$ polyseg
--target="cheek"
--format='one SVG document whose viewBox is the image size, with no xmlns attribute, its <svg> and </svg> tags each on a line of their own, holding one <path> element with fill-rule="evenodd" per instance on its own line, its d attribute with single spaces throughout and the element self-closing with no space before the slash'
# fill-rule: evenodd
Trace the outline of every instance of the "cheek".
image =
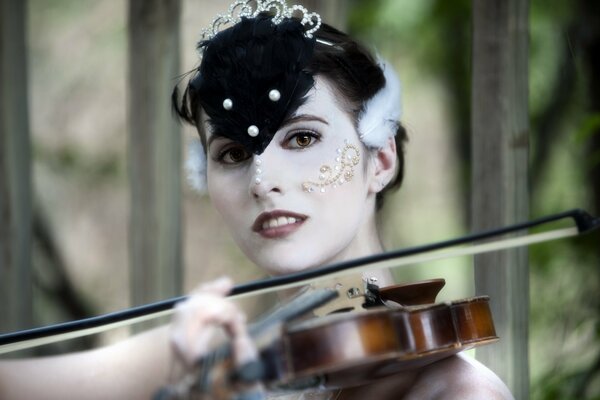
<svg viewBox="0 0 600 400">
<path fill-rule="evenodd" d="M 223 171 L 218 168 L 211 168 L 210 163 L 207 170 L 207 184 L 208 194 L 213 205 L 226 221 L 232 219 L 236 214 L 232 212 L 239 208 L 242 201 L 242 191 L 246 188 L 241 183 L 240 171 Z"/>
<path fill-rule="evenodd" d="M 311 196 L 319 197 L 323 207 L 324 212 L 327 213 L 326 217 L 330 222 L 343 225 L 346 222 L 353 219 L 355 215 L 362 214 L 366 201 L 368 193 L 365 189 L 364 181 L 364 175 L 360 169 L 356 168 L 354 171 L 354 176 L 342 184 L 338 184 L 335 188 L 327 188 L 324 193 L 310 193 Z"/>
<path fill-rule="evenodd" d="M 351 251 L 351 247 L 358 235 L 368 213 L 364 184 L 359 180 L 363 175 L 357 173 L 353 180 L 324 193 L 307 193 L 306 195 L 311 198 L 313 209 L 311 229 L 307 231 L 306 240 L 314 250 L 310 256 L 313 264 L 318 265 L 334 262 L 346 250 Z"/>
<path fill-rule="evenodd" d="M 352 230 L 361 218 L 364 212 L 368 195 L 367 178 L 367 168 L 368 158 L 360 147 L 352 145 L 345 145 L 338 148 L 329 149 L 327 153 L 328 157 L 320 158 L 321 163 L 311 163 L 309 168 L 304 169 L 307 179 L 302 182 L 302 188 L 305 193 L 307 201 L 311 202 L 320 219 L 333 230 Z"/>
<path fill-rule="evenodd" d="M 307 192 L 325 193 L 329 191 L 338 191 L 339 188 L 348 186 L 352 182 L 359 181 L 364 182 L 364 168 L 365 162 L 362 157 L 362 149 L 358 146 L 344 141 L 344 144 L 338 147 L 324 149 L 321 155 L 308 164 L 309 167 L 305 169 L 306 173 L 306 180 L 302 182 L 302 189 Z"/>
</svg>

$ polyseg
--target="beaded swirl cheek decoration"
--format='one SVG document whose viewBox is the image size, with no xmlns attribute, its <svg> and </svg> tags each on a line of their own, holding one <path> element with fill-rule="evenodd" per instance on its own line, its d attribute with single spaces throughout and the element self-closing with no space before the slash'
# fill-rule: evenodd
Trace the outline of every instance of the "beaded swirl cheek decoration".
<svg viewBox="0 0 600 400">
<path fill-rule="evenodd" d="M 342 148 L 338 148 L 334 167 L 327 165 L 322 165 L 319 170 L 318 181 L 307 181 L 302 183 L 302 189 L 306 192 L 311 193 L 317 191 L 324 194 L 327 190 L 327 187 L 336 188 L 341 185 L 352 180 L 354 173 L 354 167 L 360 163 L 360 152 L 358 147 L 345 140 L 345 146 Z"/>
</svg>

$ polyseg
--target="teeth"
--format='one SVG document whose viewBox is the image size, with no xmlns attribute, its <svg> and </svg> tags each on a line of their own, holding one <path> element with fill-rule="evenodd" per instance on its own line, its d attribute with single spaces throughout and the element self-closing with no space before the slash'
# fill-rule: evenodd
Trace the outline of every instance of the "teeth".
<svg viewBox="0 0 600 400">
<path fill-rule="evenodd" d="M 296 218 L 292 217 L 286 217 L 282 216 L 277 218 L 273 218 L 263 222 L 262 229 L 276 228 L 279 227 L 290 224 L 294 224 L 298 221 Z"/>
</svg>

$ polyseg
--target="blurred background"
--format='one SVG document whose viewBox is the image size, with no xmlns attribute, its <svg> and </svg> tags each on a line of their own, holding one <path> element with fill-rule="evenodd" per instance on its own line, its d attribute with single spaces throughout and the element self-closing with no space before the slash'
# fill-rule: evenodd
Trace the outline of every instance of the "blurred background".
<svg viewBox="0 0 600 400">
<path fill-rule="evenodd" d="M 26 32 L 29 126 L 31 136 L 33 241 L 32 251 L 33 311 L 32 327 L 118 310 L 132 305 L 130 268 L 130 219 L 136 208 L 130 204 L 131 192 L 127 157 L 143 145 L 128 137 L 128 53 L 134 43 L 128 41 L 128 3 L 124 0 L 27 0 L 26 5 Z M 345 28 L 393 64 L 403 83 L 403 120 L 409 135 L 405 181 L 400 191 L 388 200 L 382 216 L 382 229 L 387 247 L 393 249 L 451 238 L 469 233 L 471 84 L 471 2 L 466 0 L 348 0 L 335 3 L 335 25 Z M 529 9 L 530 213 L 531 218 L 578 207 L 600 214 L 600 25 L 600 9 L 594 0 L 531 0 Z M 530 283 L 530 393 L 532 399 L 600 398 L 600 245 L 598 233 L 584 237 L 533 246 L 529 249 Z M 190 191 L 181 177 L 181 268 L 182 284 L 174 295 L 188 292 L 200 282 L 228 273 L 238 284 L 264 275 L 244 258 L 212 208 L 209 199 Z M 465 257 L 412 266 L 395 272 L 400 281 L 442 277 L 448 282 L 442 300 L 474 295 L 472 259 Z M 182 0 L 181 5 L 179 74 L 192 69 L 199 61 L 194 47 L 200 32 L 229 2 L 213 0 Z M 44 354 L 108 343 L 127 336 L 128 330 L 117 330 L 97 337 L 41 348 Z M 186 143 L 196 134 L 188 127 L 182 127 L 181 154 L 184 159 Z M 177 74 L 173 74 L 169 86 L 177 84 Z"/>
</svg>

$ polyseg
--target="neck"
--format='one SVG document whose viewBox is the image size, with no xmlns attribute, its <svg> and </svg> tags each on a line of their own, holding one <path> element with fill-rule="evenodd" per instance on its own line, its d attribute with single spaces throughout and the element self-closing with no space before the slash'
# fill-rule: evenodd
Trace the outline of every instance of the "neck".
<svg viewBox="0 0 600 400">
<path fill-rule="evenodd" d="M 359 231 L 352 241 L 346 248 L 326 262 L 324 265 L 328 265 L 380 253 L 384 251 L 378 232 L 374 211 L 368 215 Z M 389 269 L 376 269 L 358 274 L 350 271 L 343 276 L 332 278 L 325 278 L 317 284 L 312 284 L 321 288 L 344 288 L 357 287 L 363 290 L 364 286 L 363 282 L 370 281 L 376 282 L 378 286 L 382 287 L 392 285 L 394 281 Z M 280 298 L 283 300 L 296 296 L 302 288 L 294 288 L 280 292 Z M 347 296 L 343 296 L 343 301 Z"/>
<path fill-rule="evenodd" d="M 380 238 L 375 216 L 374 205 L 368 208 L 373 211 L 368 212 L 361 227 L 352 241 L 344 250 L 333 257 L 327 264 L 331 264 L 336 263 L 380 253 L 384 251 L 384 249 Z M 387 269 L 378 269 L 376 270 L 368 271 L 362 274 L 362 278 L 366 280 L 370 278 L 376 278 L 379 286 L 384 286 L 391 285 L 393 281 L 390 271 Z"/>
</svg>

